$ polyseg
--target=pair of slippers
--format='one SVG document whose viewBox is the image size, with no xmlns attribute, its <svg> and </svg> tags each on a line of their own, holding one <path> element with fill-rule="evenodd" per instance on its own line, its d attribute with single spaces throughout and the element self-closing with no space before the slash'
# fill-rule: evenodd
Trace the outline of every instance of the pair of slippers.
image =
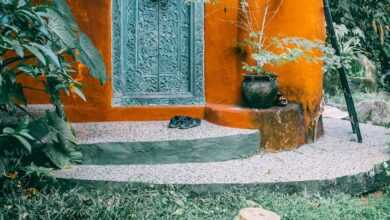
<svg viewBox="0 0 390 220">
<path fill-rule="evenodd" d="M 189 129 L 195 127 L 200 126 L 201 122 L 201 120 L 187 116 L 176 116 L 172 118 L 169 123 L 168 128 Z"/>
</svg>

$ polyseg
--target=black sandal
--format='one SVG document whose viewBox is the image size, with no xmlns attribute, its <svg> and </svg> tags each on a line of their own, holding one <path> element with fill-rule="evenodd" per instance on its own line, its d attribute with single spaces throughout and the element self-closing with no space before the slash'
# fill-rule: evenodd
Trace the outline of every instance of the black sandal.
<svg viewBox="0 0 390 220">
<path fill-rule="evenodd" d="M 170 128 L 189 129 L 195 127 L 200 126 L 201 122 L 201 120 L 187 116 L 174 116 L 170 121 L 168 127 L 169 128 Z"/>
<path fill-rule="evenodd" d="M 193 128 L 199 126 L 200 126 L 201 122 L 201 120 L 199 119 L 197 119 L 189 117 L 185 117 L 185 119 L 184 117 L 181 124 L 180 122 L 179 129 L 188 129 Z"/>
<path fill-rule="evenodd" d="M 181 118 L 184 116 L 174 116 L 170 121 L 168 127 L 169 128 L 177 128 L 179 127 L 181 123 Z"/>
</svg>

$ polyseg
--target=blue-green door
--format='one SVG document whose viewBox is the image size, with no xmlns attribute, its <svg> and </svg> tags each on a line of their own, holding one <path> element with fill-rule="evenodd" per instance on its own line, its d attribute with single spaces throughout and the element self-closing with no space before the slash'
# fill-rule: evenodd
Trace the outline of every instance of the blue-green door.
<svg viewBox="0 0 390 220">
<path fill-rule="evenodd" d="M 203 15 L 203 4 L 190 4 L 183 0 L 113 0 L 113 92 L 113 105 L 157 105 L 180 104 L 201 104 L 204 100 L 203 65 Z"/>
</svg>

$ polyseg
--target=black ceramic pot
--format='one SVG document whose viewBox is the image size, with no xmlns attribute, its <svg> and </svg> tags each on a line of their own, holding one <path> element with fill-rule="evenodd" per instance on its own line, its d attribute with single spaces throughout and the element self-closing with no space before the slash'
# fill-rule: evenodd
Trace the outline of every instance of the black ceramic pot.
<svg viewBox="0 0 390 220">
<path fill-rule="evenodd" d="M 242 88 L 244 99 L 247 105 L 252 108 L 269 108 L 275 105 L 277 100 L 278 92 L 278 88 L 276 78 L 264 75 L 260 75 L 246 74 L 244 77 Z"/>
</svg>

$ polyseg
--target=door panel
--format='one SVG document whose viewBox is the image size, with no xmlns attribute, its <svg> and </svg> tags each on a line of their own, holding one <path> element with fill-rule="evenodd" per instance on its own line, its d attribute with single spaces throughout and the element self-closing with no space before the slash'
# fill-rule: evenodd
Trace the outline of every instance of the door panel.
<svg viewBox="0 0 390 220">
<path fill-rule="evenodd" d="M 114 92 L 113 105 L 145 105 L 182 104 L 199 104 L 204 102 L 203 81 L 203 4 L 188 4 L 181 0 L 113 0 L 113 88 Z"/>
</svg>

